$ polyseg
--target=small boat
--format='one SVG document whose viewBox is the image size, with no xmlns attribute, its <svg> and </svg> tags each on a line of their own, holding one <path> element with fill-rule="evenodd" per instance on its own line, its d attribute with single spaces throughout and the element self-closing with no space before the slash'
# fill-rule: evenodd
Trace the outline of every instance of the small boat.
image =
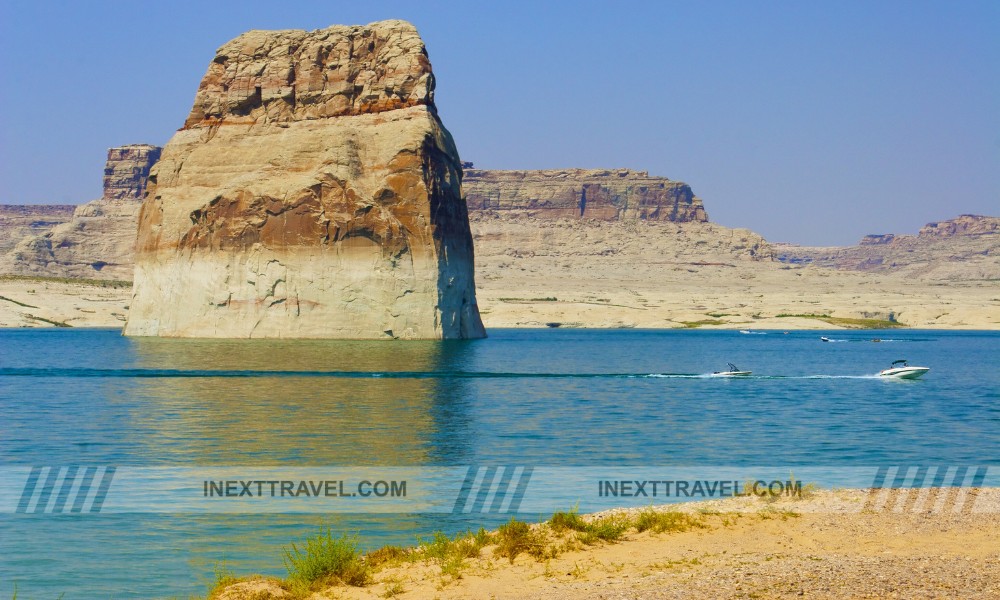
<svg viewBox="0 0 1000 600">
<path fill-rule="evenodd" d="M 915 379 L 921 376 L 931 369 L 927 367 L 909 366 L 906 359 L 900 359 L 893 362 L 890 368 L 880 371 L 878 376 L 885 377 L 889 377 L 899 379 Z"/>
<path fill-rule="evenodd" d="M 830 342 L 830 340 L 828 337 L 822 336 L 820 338 L 822 342 Z"/>
<path fill-rule="evenodd" d="M 728 371 L 713 372 L 712 376 L 727 377 L 734 377 L 747 376 L 751 375 L 752 371 L 742 371 L 732 363 L 727 363 L 729 367 Z"/>
</svg>

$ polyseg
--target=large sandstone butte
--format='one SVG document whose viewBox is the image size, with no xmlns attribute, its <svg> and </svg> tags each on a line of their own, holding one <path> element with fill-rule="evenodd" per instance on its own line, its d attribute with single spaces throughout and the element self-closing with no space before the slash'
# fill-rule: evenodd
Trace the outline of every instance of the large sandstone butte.
<svg viewBox="0 0 1000 600">
<path fill-rule="evenodd" d="M 248 32 L 219 48 L 204 77 L 184 127 L 170 140 L 153 172 L 139 219 L 133 298 L 124 334 L 188 337 L 409 338 L 477 338 L 485 335 L 476 303 L 472 243 L 467 210 L 461 195 L 462 168 L 453 140 L 438 118 L 433 100 L 434 78 L 423 42 L 411 23 L 385 20 L 364 26 L 336 26 L 311 32 L 293 30 Z"/>
</svg>

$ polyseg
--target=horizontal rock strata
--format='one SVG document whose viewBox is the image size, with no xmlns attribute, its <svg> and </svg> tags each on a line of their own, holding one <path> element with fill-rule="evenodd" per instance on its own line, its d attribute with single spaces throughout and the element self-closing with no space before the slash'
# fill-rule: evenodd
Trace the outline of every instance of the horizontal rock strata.
<svg viewBox="0 0 1000 600">
<path fill-rule="evenodd" d="M 142 201 L 145 192 L 151 168 L 158 160 L 162 151 L 161 147 L 145 144 L 134 144 L 109 149 L 104 175 L 103 186 L 103 199 Z"/>
<path fill-rule="evenodd" d="M 679 222 L 706 222 L 708 218 L 701 201 L 687 184 L 662 177 L 649 176 L 647 172 L 626 169 L 610 170 L 593 169 L 535 170 L 482 170 L 466 169 L 464 188 L 470 211 L 494 211 L 540 218 L 572 218 L 606 220 L 634 219 Z"/>
<path fill-rule="evenodd" d="M 42 234 L 56 225 L 66 222 L 71 218 L 76 207 L 75 205 L 0 205 L 0 256 L 16 246 L 18 242 L 27 236 Z"/>
</svg>

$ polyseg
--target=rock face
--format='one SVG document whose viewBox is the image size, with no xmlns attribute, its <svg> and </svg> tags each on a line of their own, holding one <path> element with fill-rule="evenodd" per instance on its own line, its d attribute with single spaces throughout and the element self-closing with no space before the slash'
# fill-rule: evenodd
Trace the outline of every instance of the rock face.
<svg viewBox="0 0 1000 600">
<path fill-rule="evenodd" d="M 27 236 L 42 234 L 54 226 L 70 220 L 76 207 L 72 205 L 0 205 L 0 256 L 11 249 L 21 240 Z"/>
<path fill-rule="evenodd" d="M 680 222 L 704 222 L 708 220 L 701 199 L 695 196 L 687 184 L 661 177 L 650 177 L 647 172 L 626 169 L 612 170 L 591 170 L 577 169 L 555 170 L 525 170 L 505 171 L 468 169 L 465 173 L 464 190 L 470 211 L 493 211 L 544 218 L 571 218 L 604 220 L 608 221 L 628 219 Z"/>
<path fill-rule="evenodd" d="M 954 219 L 938 222 L 929 223 L 919 230 L 918 236 L 922 238 L 945 238 L 955 236 L 967 236 L 1000 235 L 1000 218 L 977 215 L 964 214 Z"/>
<path fill-rule="evenodd" d="M 915 278 L 942 280 L 979 280 L 1000 279 L 1000 218 L 976 215 L 962 215 L 954 219 L 926 224 L 917 235 L 878 234 L 865 236 L 857 246 L 845 247 L 819 248 L 788 245 L 776 245 L 779 261 L 794 264 L 809 264 L 833 269 L 873 272 L 889 272 L 905 274 Z"/>
<path fill-rule="evenodd" d="M 134 231 L 140 205 L 134 201 L 102 199 L 78 206 L 69 221 L 56 226 L 44 234 L 29 236 L 23 239 L 5 256 L 0 258 L 0 272 L 38 276 L 127 280 L 131 278 L 135 242 Z"/>
<path fill-rule="evenodd" d="M 146 189 L 151 168 L 158 161 L 162 151 L 161 147 L 145 144 L 137 144 L 113 148 L 109 149 L 104 175 L 103 194 L 104 199 L 141 201 Z"/>
<path fill-rule="evenodd" d="M 5 256 L 0 256 L 0 272 L 28 275 L 126 280 L 131 279 L 135 240 L 135 231 L 141 200 L 145 190 L 150 169 L 159 157 L 161 148 L 152 145 L 138 144 L 109 149 L 104 174 L 104 189 L 102 198 L 73 208 L 72 218 L 54 221 L 47 231 L 40 231 L 22 237 Z"/>
<path fill-rule="evenodd" d="M 461 197 L 462 170 L 453 140 L 438 118 L 433 100 L 434 80 L 424 44 L 413 26 L 403 21 L 383 21 L 364 26 L 337 26 L 315 31 L 250 31 L 221 47 L 202 81 L 186 125 L 170 140 L 152 174 L 139 222 L 133 298 L 125 333 L 129 335 L 220 337 L 473 338 L 485 335 L 476 304 L 472 242 L 466 206 Z"/>
</svg>

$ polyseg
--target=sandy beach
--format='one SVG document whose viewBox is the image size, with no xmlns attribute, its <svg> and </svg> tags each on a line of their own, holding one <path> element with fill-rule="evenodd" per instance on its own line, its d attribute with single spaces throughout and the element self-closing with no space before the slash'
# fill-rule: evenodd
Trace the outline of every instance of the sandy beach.
<svg viewBox="0 0 1000 600">
<path fill-rule="evenodd" d="M 0 327 L 121 327 L 125 321 L 131 294 L 131 285 L 127 283 L 106 283 L 84 280 L 67 280 L 10 276 L 0 276 Z"/>
<path fill-rule="evenodd" d="M 882 490 L 876 502 L 868 490 L 819 491 L 804 499 L 782 499 L 772 502 L 755 498 L 738 498 L 656 508 L 660 511 L 682 511 L 692 519 L 686 528 L 663 532 L 628 530 L 618 542 L 583 543 L 576 531 L 555 531 L 551 525 L 536 525 L 534 531 L 555 551 L 545 556 L 519 554 L 512 560 L 498 556 L 497 545 L 488 545 L 458 568 L 439 559 L 394 559 L 377 566 L 368 586 L 358 587 L 333 584 L 311 590 L 310 598 L 585 598 L 590 599 L 659 598 L 997 598 L 1000 591 L 1000 490 L 958 490 L 926 489 L 921 492 L 948 500 L 915 508 L 916 491 Z M 217 590 L 214 598 L 297 598 L 291 588 L 272 579 L 237 583 Z M 640 514 L 633 509 L 588 516 L 589 521 Z"/>
</svg>

